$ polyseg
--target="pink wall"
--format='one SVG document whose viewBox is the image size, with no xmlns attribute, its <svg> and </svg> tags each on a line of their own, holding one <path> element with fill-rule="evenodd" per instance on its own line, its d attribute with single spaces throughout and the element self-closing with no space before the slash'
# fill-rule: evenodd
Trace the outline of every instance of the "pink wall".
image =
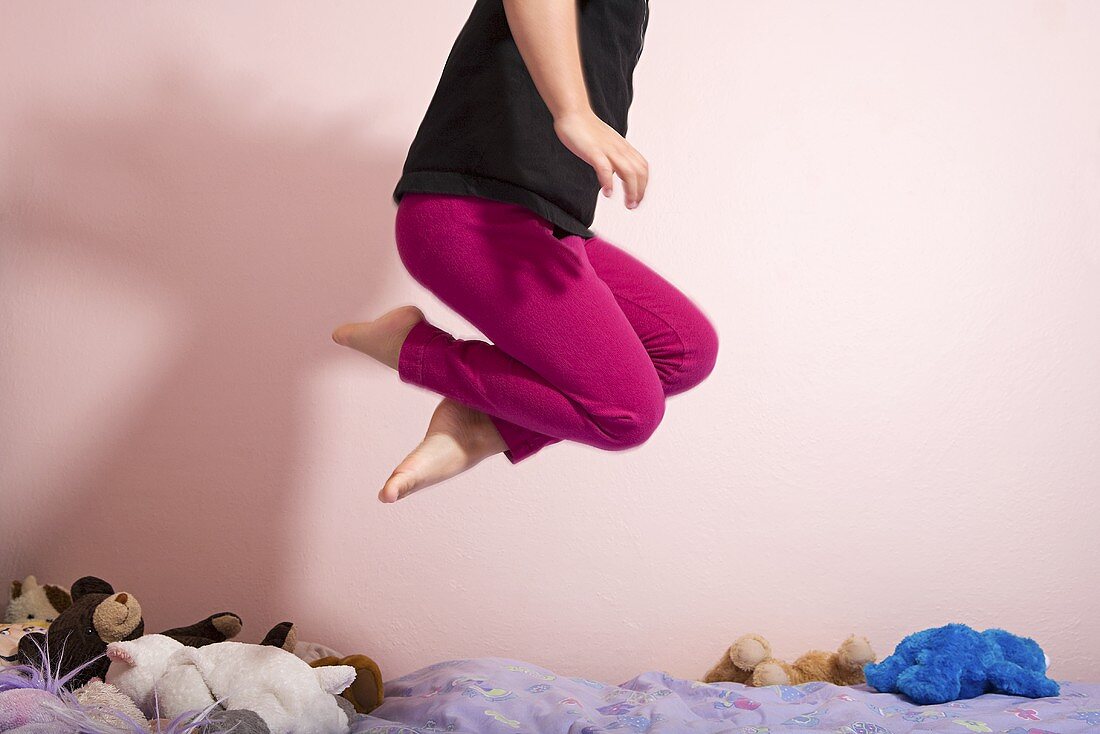
<svg viewBox="0 0 1100 734">
<path fill-rule="evenodd" d="M 650 196 L 636 213 L 604 201 L 595 226 L 679 283 L 717 321 L 724 345 L 717 369 L 700 389 L 671 400 L 663 427 L 643 448 L 615 454 L 562 444 L 515 468 L 499 456 L 445 487 L 392 507 L 374 501 L 379 484 L 421 435 L 435 398 L 329 343 L 331 325 L 415 300 L 439 323 L 469 337 L 475 332 L 407 277 L 393 249 L 390 190 L 469 2 L 37 2 L 4 2 L 0 22 L 0 305 L 2 316 L 0 486 L 11 503 L 0 577 L 102 575 L 140 596 L 153 631 L 226 607 L 244 614 L 248 641 L 282 618 L 297 620 L 303 637 L 376 656 L 389 678 L 439 659 L 488 654 L 517 657 L 592 677 L 619 681 L 648 668 L 700 675 L 735 635 L 760 630 L 787 656 L 863 631 L 885 654 L 904 633 L 953 620 L 1029 633 L 1046 645 L 1058 677 L 1100 679 L 1100 378 L 1100 4 L 1092 2 L 654 2 L 630 135 L 654 167 Z"/>
</svg>

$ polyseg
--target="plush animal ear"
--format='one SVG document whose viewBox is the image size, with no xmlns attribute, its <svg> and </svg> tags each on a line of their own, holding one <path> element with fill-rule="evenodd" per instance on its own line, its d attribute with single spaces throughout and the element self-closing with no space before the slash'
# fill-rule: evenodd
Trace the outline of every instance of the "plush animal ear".
<svg viewBox="0 0 1100 734">
<path fill-rule="evenodd" d="M 278 647 L 292 653 L 297 645 L 297 632 L 292 622 L 287 621 L 280 623 L 271 629 L 260 644 L 266 646 L 271 646 Z"/>
<path fill-rule="evenodd" d="M 36 577 L 33 575 L 29 575 L 21 581 L 15 579 L 12 583 L 10 596 L 13 600 L 39 587 Z"/>
<path fill-rule="evenodd" d="M 69 593 L 59 586 L 48 584 L 43 587 L 47 599 L 50 603 L 59 613 L 71 606 L 71 597 Z"/>
<path fill-rule="evenodd" d="M 105 594 L 109 595 L 114 593 L 114 589 L 108 582 L 93 576 L 87 576 L 79 579 L 72 585 L 71 592 L 71 599 L 75 600 L 85 595 L 94 593 L 99 594 Z"/>
<path fill-rule="evenodd" d="M 344 691 L 356 679 L 356 670 L 353 666 L 341 665 L 324 666 L 313 669 L 323 690 L 331 694 L 337 695 Z"/>
</svg>

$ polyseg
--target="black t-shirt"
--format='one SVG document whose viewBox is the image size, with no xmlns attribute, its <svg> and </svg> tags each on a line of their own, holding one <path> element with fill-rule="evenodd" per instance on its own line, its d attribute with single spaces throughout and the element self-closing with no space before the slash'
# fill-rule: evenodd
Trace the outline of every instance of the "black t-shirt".
<svg viewBox="0 0 1100 734">
<path fill-rule="evenodd" d="M 512 36 L 501 0 L 477 0 L 447 59 L 437 88 L 413 141 L 392 198 L 398 203 L 405 192 L 428 192 L 472 195 L 526 206 L 555 225 L 555 233 L 590 237 L 600 185 L 593 169 L 561 143 L 553 129 L 553 118 L 539 94 Z M 577 8 L 580 51 L 590 103 L 596 115 L 620 134 L 627 134 L 627 113 L 633 97 L 633 73 L 642 51 L 649 15 L 648 0 L 579 0 Z"/>
</svg>

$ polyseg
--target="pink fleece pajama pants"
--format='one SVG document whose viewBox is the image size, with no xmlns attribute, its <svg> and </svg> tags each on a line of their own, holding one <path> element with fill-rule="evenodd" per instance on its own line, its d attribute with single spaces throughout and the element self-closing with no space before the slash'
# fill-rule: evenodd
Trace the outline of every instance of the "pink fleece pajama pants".
<svg viewBox="0 0 1100 734">
<path fill-rule="evenodd" d="M 487 413 L 507 445 L 506 456 L 513 465 L 548 445 L 565 439 L 612 451 L 634 447 L 648 439 L 663 418 L 666 398 L 700 383 L 713 369 L 718 347 L 717 333 L 707 318 L 683 293 L 635 258 L 598 236 L 586 239 L 576 235 L 556 238 L 551 223 L 524 206 L 472 196 L 407 192 L 397 208 L 395 233 L 399 256 L 412 277 L 477 328 L 491 341 L 457 339 L 425 320 L 414 326 L 401 347 L 398 370 L 401 381 L 417 385 Z"/>
</svg>

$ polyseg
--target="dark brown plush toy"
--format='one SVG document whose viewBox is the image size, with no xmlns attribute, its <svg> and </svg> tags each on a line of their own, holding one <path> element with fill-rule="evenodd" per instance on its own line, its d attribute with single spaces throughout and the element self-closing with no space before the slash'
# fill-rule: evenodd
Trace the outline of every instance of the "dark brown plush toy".
<svg viewBox="0 0 1100 734">
<path fill-rule="evenodd" d="M 116 592 L 108 582 L 88 575 L 76 581 L 71 588 L 72 605 L 59 614 L 46 633 L 27 634 L 20 641 L 19 650 L 20 662 L 44 669 L 43 652 L 47 655 L 51 672 L 59 678 L 81 668 L 65 685 L 75 690 L 93 677 L 104 677 L 111 661 L 105 656 L 107 643 L 135 639 L 145 633 L 140 604 L 134 596 L 126 592 Z M 197 647 L 233 638 L 241 630 L 241 619 L 233 613 L 221 612 L 189 626 L 170 629 L 161 633 L 191 647 Z"/>
</svg>

